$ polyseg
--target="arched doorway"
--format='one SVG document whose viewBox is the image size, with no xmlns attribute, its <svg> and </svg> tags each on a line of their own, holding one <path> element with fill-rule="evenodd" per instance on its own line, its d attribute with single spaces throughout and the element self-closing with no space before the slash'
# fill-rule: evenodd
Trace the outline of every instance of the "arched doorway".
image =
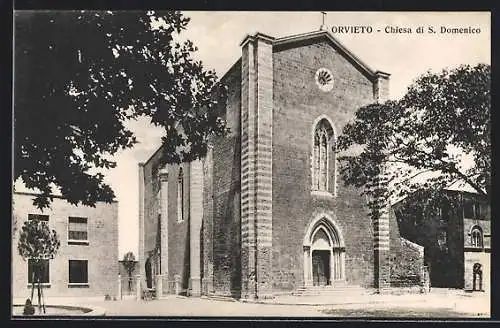
<svg viewBox="0 0 500 328">
<path fill-rule="evenodd" d="M 312 221 L 306 233 L 303 244 L 304 252 L 304 282 L 305 286 L 322 286 L 335 285 L 335 282 L 345 281 L 345 249 L 342 236 L 337 226 L 331 217 L 327 215 L 321 215 Z"/>
<path fill-rule="evenodd" d="M 475 263 L 473 266 L 473 291 L 482 291 L 483 289 L 483 284 L 482 282 L 483 278 L 483 274 L 482 265 L 479 263 Z"/>
</svg>

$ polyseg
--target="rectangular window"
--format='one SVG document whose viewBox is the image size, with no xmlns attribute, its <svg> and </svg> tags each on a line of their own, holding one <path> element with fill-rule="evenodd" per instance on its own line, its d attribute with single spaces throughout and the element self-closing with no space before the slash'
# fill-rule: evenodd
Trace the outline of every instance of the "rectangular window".
<svg viewBox="0 0 500 328">
<path fill-rule="evenodd" d="M 88 284 L 88 261 L 86 260 L 69 260 L 69 283 L 72 284 Z"/>
<path fill-rule="evenodd" d="M 447 251 L 447 243 L 448 239 L 447 232 L 446 230 L 440 230 L 438 236 L 438 244 L 440 249 L 446 251 Z"/>
<path fill-rule="evenodd" d="M 49 215 L 33 214 L 28 214 L 28 220 L 32 220 L 37 219 L 40 221 L 44 221 L 48 222 L 49 220 Z"/>
<path fill-rule="evenodd" d="M 475 209 L 474 202 L 470 199 L 464 199 L 464 205 L 463 210 L 464 218 L 474 219 L 475 217 Z"/>
<path fill-rule="evenodd" d="M 177 186 L 177 221 L 181 223 L 184 219 L 184 185 L 183 172 L 181 167 L 179 174 L 179 176 Z"/>
<path fill-rule="evenodd" d="M 68 242 L 76 244 L 88 244 L 87 218 L 79 217 L 69 217 L 68 234 Z"/>
<path fill-rule="evenodd" d="M 41 259 L 43 260 L 38 260 L 39 269 L 38 274 L 39 282 L 45 284 L 49 284 L 50 282 L 49 265 L 49 260 L 47 259 Z M 33 281 L 37 284 L 37 277 L 35 276 L 36 268 L 37 261 L 33 259 L 28 259 L 28 282 L 30 285 Z"/>
</svg>

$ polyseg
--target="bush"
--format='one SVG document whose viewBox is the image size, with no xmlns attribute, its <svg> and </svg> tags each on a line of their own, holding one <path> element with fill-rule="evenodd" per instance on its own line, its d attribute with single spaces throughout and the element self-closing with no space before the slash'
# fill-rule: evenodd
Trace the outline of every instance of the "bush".
<svg viewBox="0 0 500 328">
<path fill-rule="evenodd" d="M 105 297 L 105 301 L 110 301 L 111 300 L 111 296 L 108 294 L 106 294 Z"/>
<path fill-rule="evenodd" d="M 32 304 L 30 299 L 27 299 L 25 303 L 24 309 L 23 311 L 23 315 L 33 315 L 35 313 L 35 309 L 33 305 Z"/>
</svg>

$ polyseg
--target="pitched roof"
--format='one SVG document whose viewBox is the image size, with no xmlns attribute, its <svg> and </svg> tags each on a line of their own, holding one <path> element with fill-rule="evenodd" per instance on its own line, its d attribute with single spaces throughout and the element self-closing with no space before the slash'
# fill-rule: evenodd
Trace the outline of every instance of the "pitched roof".
<svg viewBox="0 0 500 328">
<path fill-rule="evenodd" d="M 284 48 L 292 47 L 303 42 L 309 42 L 323 39 L 326 40 L 336 49 L 366 74 L 373 77 L 380 76 L 388 77 L 391 74 L 379 70 L 375 70 L 369 66 L 340 42 L 327 30 L 321 30 L 299 34 L 278 38 L 271 37 L 262 33 L 258 32 L 253 35 L 247 35 L 239 45 L 243 45 L 247 42 L 258 38 L 263 39 L 273 45 L 273 52 Z"/>
</svg>

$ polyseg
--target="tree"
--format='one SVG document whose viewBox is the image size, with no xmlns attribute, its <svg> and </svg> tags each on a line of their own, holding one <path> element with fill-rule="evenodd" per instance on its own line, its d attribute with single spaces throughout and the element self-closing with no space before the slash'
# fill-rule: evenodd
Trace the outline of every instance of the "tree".
<svg viewBox="0 0 500 328">
<path fill-rule="evenodd" d="M 362 193 L 370 197 L 369 205 L 374 216 L 390 200 L 401 199 L 411 194 L 418 202 L 427 202 L 428 208 L 435 208 L 443 201 L 444 189 L 457 182 L 468 184 L 479 194 L 489 196 L 491 188 L 491 142 L 490 137 L 491 127 L 489 110 L 491 106 L 490 85 L 490 65 L 480 64 L 475 66 L 463 65 L 453 69 L 445 69 L 438 73 L 427 72 L 419 77 L 408 89 L 402 100 L 371 104 L 358 109 L 354 122 L 347 124 L 338 140 L 338 150 L 351 152 L 338 157 L 341 163 L 341 175 L 346 184 L 362 188 Z"/>
<path fill-rule="evenodd" d="M 190 40 L 181 41 L 181 33 L 190 21 L 179 12 L 95 11 L 15 11 L 14 149 L 14 180 L 20 178 L 28 189 L 37 189 L 42 193 L 33 202 L 40 208 L 48 207 L 52 200 L 53 186 L 59 187 L 62 194 L 70 203 L 93 206 L 99 200 L 110 202 L 114 197 L 113 191 L 104 181 L 102 171 L 116 166 L 113 156 L 117 151 L 132 147 L 137 141 L 132 131 L 126 128 L 126 121 L 146 116 L 153 125 L 163 127 L 165 131 L 163 139 L 163 163 L 177 163 L 199 158 L 205 155 L 209 138 L 214 135 L 219 136 L 227 132 L 224 121 L 219 115 L 218 106 L 225 103 L 225 87 L 218 83 L 215 72 L 205 70 L 201 61 L 195 60 L 192 55 L 197 49 Z"/>
<path fill-rule="evenodd" d="M 124 256 L 122 262 L 123 265 L 128 274 L 128 282 L 129 292 L 131 289 L 132 277 L 132 273 L 134 272 L 136 265 L 136 260 L 134 255 L 133 252 L 129 251 Z"/>
<path fill-rule="evenodd" d="M 56 231 L 49 228 L 48 224 L 44 221 L 35 219 L 24 222 L 20 234 L 17 248 L 20 255 L 24 260 L 31 260 L 33 264 L 32 277 L 31 276 L 32 286 L 30 304 L 32 303 L 36 282 L 38 294 L 38 302 L 39 312 L 43 311 L 45 314 L 45 305 L 43 301 L 43 292 L 40 279 L 42 274 L 44 260 L 49 260 L 54 258 L 59 248 L 60 244 Z"/>
</svg>

